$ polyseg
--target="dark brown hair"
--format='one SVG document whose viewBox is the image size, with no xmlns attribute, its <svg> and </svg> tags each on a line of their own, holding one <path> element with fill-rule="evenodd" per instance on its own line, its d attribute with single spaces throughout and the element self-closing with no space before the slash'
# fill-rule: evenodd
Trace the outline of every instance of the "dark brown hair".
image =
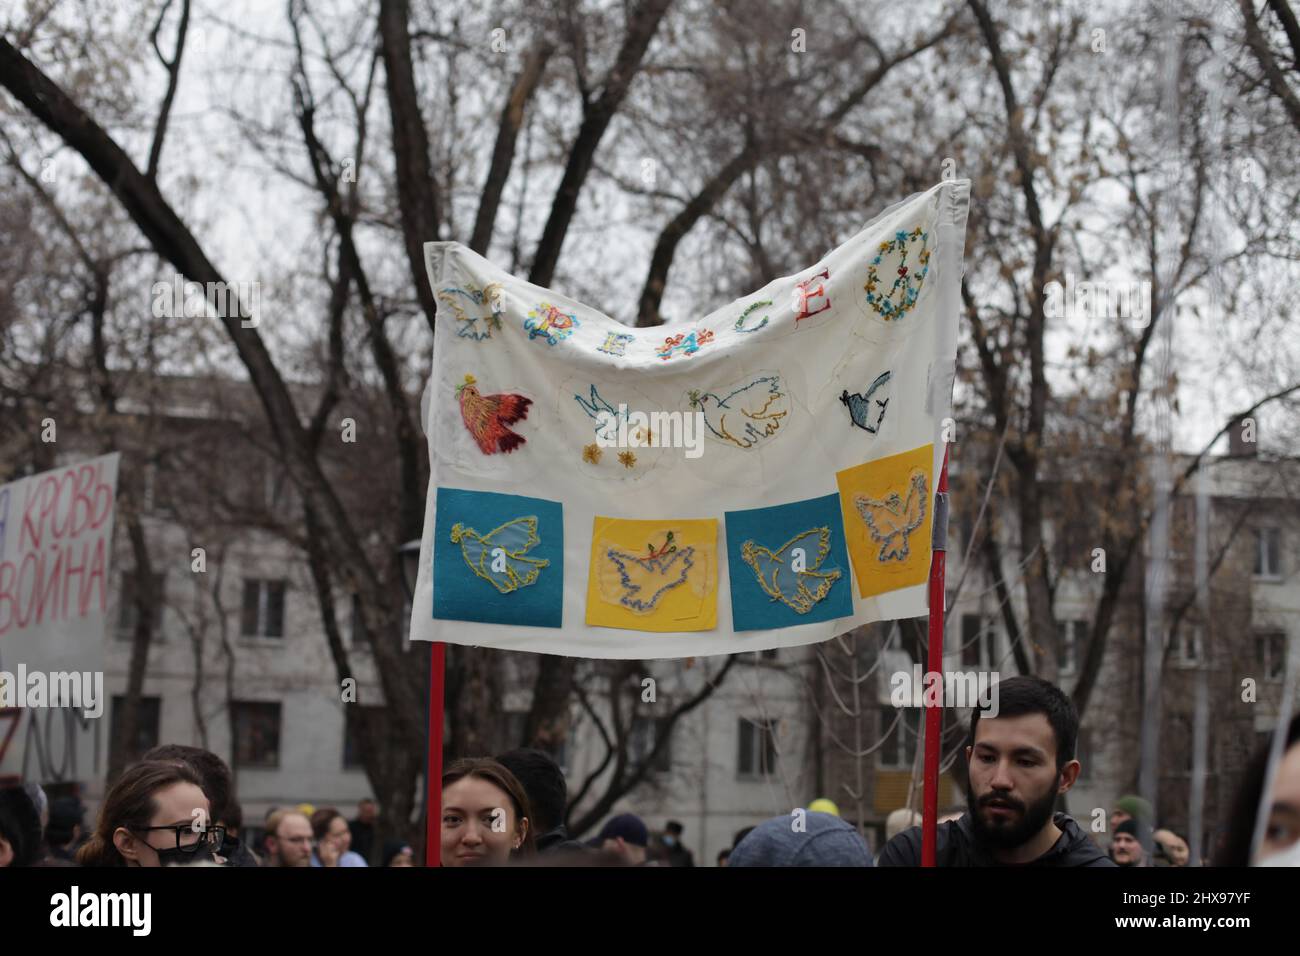
<svg viewBox="0 0 1300 956">
<path fill-rule="evenodd" d="M 525 836 L 517 850 L 512 851 L 512 856 L 532 856 L 535 852 L 534 825 L 531 809 L 526 792 L 518 780 L 504 765 L 491 757 L 463 758 L 452 763 L 442 776 L 442 790 L 466 777 L 475 777 L 493 784 L 506 793 L 511 801 L 517 820 L 529 820 Z"/>
<path fill-rule="evenodd" d="M 114 845 L 113 834 L 119 828 L 136 829 L 150 826 L 158 805 L 153 795 L 159 790 L 177 783 L 189 783 L 202 789 L 201 779 L 188 764 L 167 761 L 142 761 L 127 769 L 109 789 L 99 813 L 95 829 L 89 840 L 77 853 L 77 861 L 83 866 L 126 866 L 126 861 Z"/>
<path fill-rule="evenodd" d="M 153 748 L 141 756 L 143 761 L 167 761 L 184 763 L 198 774 L 201 779 L 201 785 L 210 803 L 210 816 L 214 824 L 230 824 L 232 776 L 228 765 L 216 754 L 201 748 L 177 744 L 164 744 Z"/>
<path fill-rule="evenodd" d="M 316 809 L 309 819 L 315 838 L 319 840 L 325 837 L 334 819 L 343 815 L 335 808 L 331 807 Z"/>
</svg>

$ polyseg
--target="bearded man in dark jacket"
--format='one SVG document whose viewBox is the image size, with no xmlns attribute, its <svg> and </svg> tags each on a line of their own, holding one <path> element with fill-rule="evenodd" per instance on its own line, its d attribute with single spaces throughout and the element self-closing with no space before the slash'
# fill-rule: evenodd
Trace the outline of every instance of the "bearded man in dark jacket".
<svg viewBox="0 0 1300 956">
<path fill-rule="evenodd" d="M 1053 812 L 1058 797 L 1072 787 L 1080 773 L 1080 763 L 1074 756 L 1079 720 L 1073 704 L 1059 688 L 1040 678 L 1019 676 L 996 683 L 990 708 L 976 707 L 972 713 L 966 753 L 969 770 L 967 788 L 968 811 L 959 819 L 937 826 L 936 861 L 939 866 L 1001 866 L 1106 867 L 1115 865 L 1067 814 Z M 877 866 L 920 866 L 922 845 L 921 826 L 898 834 L 883 850 Z"/>
</svg>

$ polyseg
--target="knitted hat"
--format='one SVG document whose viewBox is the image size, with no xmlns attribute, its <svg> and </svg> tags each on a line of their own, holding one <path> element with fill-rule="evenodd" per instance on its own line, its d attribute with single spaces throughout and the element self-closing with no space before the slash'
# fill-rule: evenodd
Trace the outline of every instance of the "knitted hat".
<svg viewBox="0 0 1300 956">
<path fill-rule="evenodd" d="M 1129 834 L 1145 846 L 1150 844 L 1151 838 L 1151 828 L 1143 821 L 1135 817 L 1119 824 L 1115 829 L 1115 834 Z"/>
<path fill-rule="evenodd" d="M 758 825 L 734 848 L 728 861 L 728 867 L 772 867 L 785 866 L 808 867 L 869 867 L 873 865 L 869 848 L 856 829 L 841 819 L 825 813 L 805 812 L 802 827 L 797 827 L 798 819 L 791 815 L 776 816 Z"/>
<path fill-rule="evenodd" d="M 1147 800 L 1135 795 L 1127 795 L 1115 801 L 1115 808 L 1120 810 L 1141 821 L 1151 824 L 1153 815 L 1151 805 Z"/>
</svg>

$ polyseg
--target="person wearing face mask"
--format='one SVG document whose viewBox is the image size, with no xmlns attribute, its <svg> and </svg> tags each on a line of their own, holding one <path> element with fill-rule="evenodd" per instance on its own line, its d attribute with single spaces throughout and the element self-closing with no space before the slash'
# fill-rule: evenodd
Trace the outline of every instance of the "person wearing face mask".
<svg viewBox="0 0 1300 956">
<path fill-rule="evenodd" d="M 694 867 L 693 853 L 682 844 L 682 836 L 685 828 L 679 821 L 671 820 L 666 823 L 661 840 L 667 850 L 667 864 L 672 867 Z"/>
<path fill-rule="evenodd" d="M 469 758 L 455 761 L 442 776 L 441 865 L 447 867 L 506 865 L 516 859 L 535 855 L 535 843 L 529 803 L 523 787 L 509 770 L 493 758 Z"/>
<path fill-rule="evenodd" d="M 77 853 L 77 861 L 84 866 L 129 866 L 152 867 L 214 862 L 213 846 L 219 846 L 224 835 L 219 827 L 208 826 L 210 807 L 197 774 L 185 764 L 157 761 L 143 761 L 125 770 L 107 793 L 91 838 Z"/>
</svg>

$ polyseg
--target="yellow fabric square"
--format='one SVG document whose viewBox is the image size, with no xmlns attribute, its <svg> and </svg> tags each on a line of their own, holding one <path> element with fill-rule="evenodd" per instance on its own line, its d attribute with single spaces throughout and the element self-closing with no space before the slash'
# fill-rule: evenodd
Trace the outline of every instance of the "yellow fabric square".
<svg viewBox="0 0 1300 956">
<path fill-rule="evenodd" d="M 717 625 L 718 525 L 717 519 L 643 520 L 620 519 L 597 516 L 594 521 L 586 617 L 587 625 L 665 632 L 713 630 Z"/>
<path fill-rule="evenodd" d="M 926 582 L 930 568 L 931 544 L 933 444 L 929 444 L 913 450 L 853 467 L 836 473 L 847 544 L 857 583 L 859 596 L 864 598 Z"/>
</svg>

